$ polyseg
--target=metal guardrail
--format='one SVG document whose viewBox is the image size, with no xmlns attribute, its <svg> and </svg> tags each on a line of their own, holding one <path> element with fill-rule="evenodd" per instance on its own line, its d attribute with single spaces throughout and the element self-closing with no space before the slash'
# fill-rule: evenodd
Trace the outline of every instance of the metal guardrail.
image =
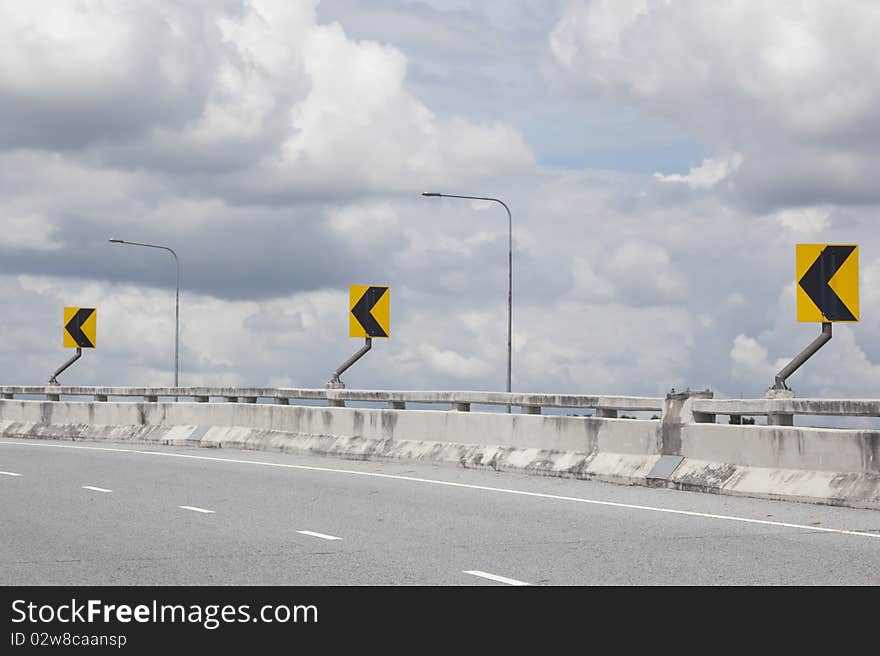
<svg viewBox="0 0 880 656">
<path fill-rule="evenodd" d="M 602 396 L 464 391 L 392 391 L 332 389 L 206 387 L 88 387 L 51 385 L 47 386 L 0 386 L 0 398 L 13 399 L 17 396 L 45 396 L 47 400 L 57 401 L 63 396 L 70 397 L 85 396 L 97 401 L 106 401 L 111 397 L 140 397 L 147 402 L 156 402 L 161 398 L 191 400 L 204 403 L 216 399 L 226 402 L 256 403 L 259 398 L 287 405 L 292 400 L 326 400 L 330 406 L 341 407 L 346 401 L 384 403 L 393 409 L 405 409 L 407 404 L 447 404 L 456 411 L 469 411 L 471 405 L 519 406 L 523 414 L 539 414 L 544 407 L 579 409 L 594 409 L 599 417 L 616 417 L 619 411 L 662 411 L 664 404 L 663 397 Z"/>
</svg>

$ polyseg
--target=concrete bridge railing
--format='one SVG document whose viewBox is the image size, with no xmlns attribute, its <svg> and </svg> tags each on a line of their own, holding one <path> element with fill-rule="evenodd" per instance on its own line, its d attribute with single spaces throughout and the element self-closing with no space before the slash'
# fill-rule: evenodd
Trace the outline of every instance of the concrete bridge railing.
<svg viewBox="0 0 880 656">
<path fill-rule="evenodd" d="M 776 398 L 774 399 L 698 399 L 693 402 L 692 407 L 695 414 L 695 421 L 713 423 L 715 415 L 754 416 L 767 416 L 769 425 L 792 426 L 794 416 L 880 417 L 880 399 L 828 399 L 806 398 Z"/>
<path fill-rule="evenodd" d="M 543 408 L 559 408 L 577 410 L 595 410 L 596 417 L 615 418 L 622 412 L 652 412 L 661 415 L 667 402 L 667 398 L 605 395 L 577 395 L 467 391 L 420 391 L 287 388 L 195 387 L 95 387 L 50 385 L 46 386 L 0 386 L 0 400 L 34 396 L 57 402 L 62 397 L 82 397 L 101 402 L 116 398 L 135 398 L 146 402 L 173 401 L 256 403 L 260 400 L 286 405 L 298 400 L 325 401 L 329 407 L 345 407 L 346 402 L 382 403 L 391 409 L 406 410 L 407 404 L 444 405 L 455 411 L 469 411 L 472 405 L 515 407 L 523 414 L 541 414 Z M 794 416 L 880 417 L 880 399 L 828 399 L 806 398 L 744 399 L 716 399 L 703 393 L 688 392 L 682 394 L 700 395 L 692 401 L 690 419 L 697 423 L 715 423 L 717 415 L 767 417 L 769 425 L 790 425 Z"/>
<path fill-rule="evenodd" d="M 463 391 L 390 391 L 334 389 L 257 388 L 207 387 L 89 387 L 51 386 L 0 386 L 0 398 L 8 400 L 24 396 L 40 396 L 52 401 L 59 401 L 61 397 L 86 397 L 103 403 L 112 398 L 138 397 L 146 402 L 179 399 L 204 403 L 216 401 L 223 402 L 255 403 L 261 399 L 288 406 L 292 400 L 326 401 L 329 407 L 344 407 L 346 402 L 369 402 L 386 404 L 391 409 L 404 410 L 407 404 L 430 404 L 449 405 L 454 411 L 469 411 L 472 405 L 509 406 L 519 407 L 522 414 L 541 414 L 542 408 L 594 409 L 597 417 L 617 417 L 619 411 L 662 411 L 664 403 L 663 397 L 601 396 Z"/>
<path fill-rule="evenodd" d="M 457 391 L 391 391 L 287 388 L 0 386 L 0 437 L 114 441 L 271 450 L 362 459 L 392 458 L 451 462 L 465 466 L 710 491 L 723 493 L 839 504 L 880 509 L 880 430 L 792 426 L 794 415 L 880 417 L 880 400 L 774 398 L 745 400 L 714 399 L 711 391 L 670 392 L 664 398 Z M 767 425 L 730 424 L 718 421 L 718 415 L 768 416 Z M 513 413 L 477 411 L 474 406 L 517 407 Z M 623 418 L 623 411 L 651 413 L 651 419 Z M 595 410 L 593 416 L 578 412 L 550 413 L 548 409 Z M 347 403 L 367 403 L 373 407 L 345 407 Z M 444 406 L 441 411 L 423 409 L 423 405 Z"/>
</svg>

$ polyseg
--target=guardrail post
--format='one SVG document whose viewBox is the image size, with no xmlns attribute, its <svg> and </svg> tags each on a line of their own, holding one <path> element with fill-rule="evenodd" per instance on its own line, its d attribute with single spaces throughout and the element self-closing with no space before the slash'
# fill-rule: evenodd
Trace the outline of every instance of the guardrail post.
<svg viewBox="0 0 880 656">
<path fill-rule="evenodd" d="M 454 411 L 465 412 L 469 412 L 471 404 L 469 403 L 462 403 L 454 402 L 452 405 Z"/>
<path fill-rule="evenodd" d="M 540 415 L 541 413 L 541 406 L 537 405 L 521 405 L 521 414 L 525 414 Z"/>
<path fill-rule="evenodd" d="M 793 426 L 794 415 L 786 413 L 769 413 L 767 416 L 767 425 L 784 426 Z M 794 392 L 786 389 L 771 389 L 766 393 L 766 398 L 771 400 L 780 399 L 791 399 L 795 397 Z"/>
<path fill-rule="evenodd" d="M 681 446 L 681 434 L 682 426 L 697 420 L 694 415 L 700 414 L 715 417 L 706 413 L 691 413 L 687 403 L 690 399 L 697 398 L 714 399 L 714 393 L 709 390 L 701 391 L 693 391 L 689 390 L 677 392 L 673 389 L 666 397 L 660 422 L 660 428 L 661 454 L 680 456 Z"/>
<path fill-rule="evenodd" d="M 404 410 L 406 407 L 406 403 L 403 401 L 389 401 L 388 403 L 390 409 L 400 410 Z"/>
<path fill-rule="evenodd" d="M 618 418 L 618 411 L 614 409 L 603 408 L 599 407 L 601 408 L 596 408 L 595 416 L 599 418 Z"/>
</svg>

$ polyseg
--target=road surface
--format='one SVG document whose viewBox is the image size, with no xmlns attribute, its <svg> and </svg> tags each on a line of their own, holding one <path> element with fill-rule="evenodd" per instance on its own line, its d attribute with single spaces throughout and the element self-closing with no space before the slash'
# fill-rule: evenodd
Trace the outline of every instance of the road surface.
<svg viewBox="0 0 880 656">
<path fill-rule="evenodd" d="M 446 465 L 372 462 L 219 449 L 137 447 L 78 442 L 0 440 L 0 584 L 11 585 L 486 585 L 880 585 L 880 512 L 462 469 Z"/>
</svg>

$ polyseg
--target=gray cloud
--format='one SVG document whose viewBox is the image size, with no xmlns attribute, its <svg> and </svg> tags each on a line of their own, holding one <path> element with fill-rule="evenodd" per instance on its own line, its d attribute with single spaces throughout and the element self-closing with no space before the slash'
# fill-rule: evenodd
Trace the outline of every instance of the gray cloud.
<svg viewBox="0 0 880 656">
<path fill-rule="evenodd" d="M 0 56 L 5 60 L 0 73 L 0 145 L 13 148 L 76 149 L 95 142 L 130 138 L 158 126 L 179 127 L 199 116 L 218 65 L 217 52 L 223 48 L 220 31 L 194 7 L 162 1 L 149 5 L 121 0 L 111 12 L 97 3 L 57 3 L 28 11 L 21 7 L 7 7 L 2 13 Z"/>
<path fill-rule="evenodd" d="M 572 0 L 550 37 L 551 47 L 572 88 L 591 102 L 596 96 L 611 96 L 681 126 L 723 155 L 736 152 L 744 156 L 740 169 L 729 174 L 731 198 L 764 210 L 819 202 L 864 203 L 880 200 L 871 172 L 877 165 L 875 153 L 880 133 L 874 110 L 880 89 L 874 42 L 878 19 L 873 2 L 849 2 L 845 11 L 819 0 L 782 4 L 745 1 L 730 4 L 642 1 L 626 2 L 588 2 Z"/>
<path fill-rule="evenodd" d="M 634 2 L 636 17 L 619 14 L 626 3 L 592 3 L 608 20 L 599 24 L 578 4 L 508 3 L 478 10 L 459 2 L 299 3 L 256 1 L 203 6 L 163 3 L 84 4 L 82 16 L 37 16 L 24 4 L 5 6 L 0 86 L 5 120 L 0 145 L 0 296 L 12 312 L 0 345 L 0 367 L 9 383 L 40 383 L 70 354 L 61 347 L 61 308 L 66 305 L 98 306 L 98 347 L 65 376 L 71 383 L 169 384 L 173 354 L 173 263 L 167 253 L 107 244 L 109 236 L 173 246 L 182 258 L 181 379 L 184 383 L 323 386 L 332 370 L 360 345 L 348 336 L 348 285 L 390 284 L 393 332 L 345 377 L 350 387 L 502 389 L 506 355 L 507 219 L 497 204 L 421 198 L 423 189 L 501 197 L 512 208 L 514 228 L 514 387 L 522 390 L 661 395 L 670 388 L 710 386 L 722 394 L 763 394 L 775 366 L 813 337 L 816 326 L 795 322 L 792 293 L 795 242 L 858 242 L 862 246 L 863 323 L 837 332 L 827 351 L 792 381 L 800 393 L 877 395 L 880 321 L 873 313 L 880 282 L 875 194 L 869 182 L 876 133 L 857 99 L 805 115 L 797 99 L 824 99 L 823 82 L 801 88 L 794 73 L 783 71 L 748 96 L 748 75 L 769 75 L 756 53 L 775 53 L 765 35 L 790 24 L 784 11 L 765 17 L 774 24 L 725 51 L 743 21 L 720 22 L 710 44 L 685 40 L 714 8 Z M 665 171 L 659 158 L 597 169 L 553 168 L 539 156 L 547 135 L 570 132 L 568 162 L 583 148 L 635 146 L 631 160 L 676 140 L 704 140 L 714 155 L 689 171 Z M 571 38 L 571 66 L 548 71 L 552 28 L 562 18 L 552 39 Z M 833 54 L 839 46 L 839 31 L 807 21 L 812 36 Z M 853 67 L 866 65 L 860 33 L 854 40 Z M 22 41 L 21 21 L 38 26 L 31 41 Z M 671 54 L 655 36 L 680 35 Z M 700 77 L 701 61 L 727 75 Z M 632 46 L 613 57 L 615 37 Z M 673 140 L 659 121 L 679 126 Z M 808 2 L 806 17 L 826 16 Z"/>
</svg>

